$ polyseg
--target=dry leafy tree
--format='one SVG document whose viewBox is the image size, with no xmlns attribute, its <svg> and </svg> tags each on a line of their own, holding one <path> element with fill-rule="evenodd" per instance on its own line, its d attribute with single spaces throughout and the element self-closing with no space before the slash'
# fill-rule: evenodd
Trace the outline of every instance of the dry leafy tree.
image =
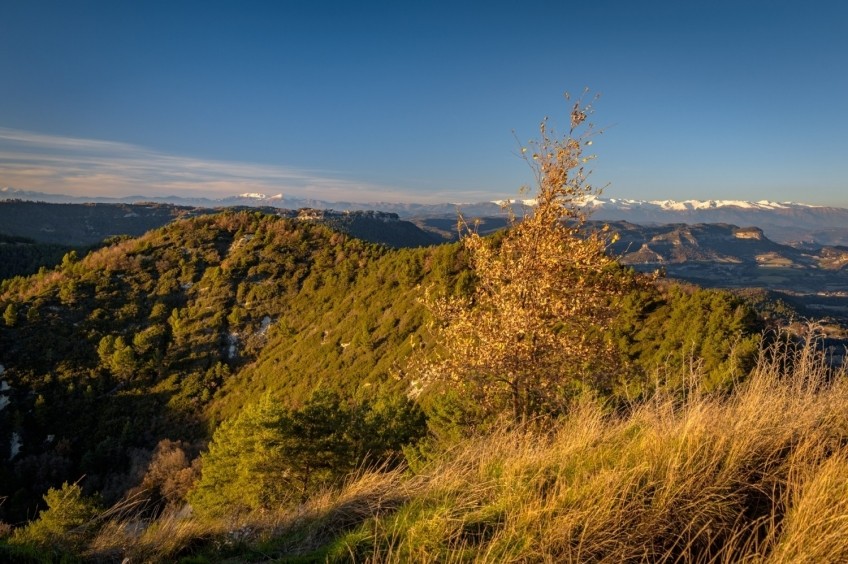
<svg viewBox="0 0 848 564">
<path fill-rule="evenodd" d="M 518 422 L 538 414 L 559 412 L 581 390 L 608 390 L 618 372 L 618 356 L 605 330 L 615 314 L 616 298 L 622 294 L 630 279 L 605 252 L 609 241 L 604 231 L 586 235 L 579 230 L 587 220 L 583 209 L 590 198 L 601 192 L 590 184 L 585 164 L 594 157 L 583 154 L 598 132 L 587 120 L 593 108 L 581 98 L 572 105 L 568 134 L 559 139 L 543 120 L 539 139 L 520 149 L 536 180 L 536 205 L 519 219 L 510 211 L 510 227 L 502 237 L 483 237 L 460 216 L 459 229 L 477 282 L 469 298 L 427 296 L 427 302 L 434 316 L 441 354 L 425 366 L 425 384 L 451 389 L 461 397 L 472 400 L 484 417 L 508 414 Z"/>
</svg>

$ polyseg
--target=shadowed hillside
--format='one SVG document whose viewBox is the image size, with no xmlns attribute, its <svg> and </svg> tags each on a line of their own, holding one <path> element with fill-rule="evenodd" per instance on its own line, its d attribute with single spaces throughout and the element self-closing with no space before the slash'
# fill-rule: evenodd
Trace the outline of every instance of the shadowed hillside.
<svg viewBox="0 0 848 564">
<path fill-rule="evenodd" d="M 395 247 L 416 247 L 444 242 L 442 238 L 422 230 L 392 213 L 369 211 L 340 211 L 306 208 L 292 210 L 267 207 L 234 206 L 226 208 L 194 207 L 155 203 L 66 203 L 50 203 L 13 200 L 0 200 L 0 234 L 26 238 L 36 242 L 76 247 L 95 245 L 110 237 L 122 235 L 139 236 L 152 229 L 165 225 L 178 218 L 217 213 L 225 209 L 253 211 L 320 223 L 358 238 Z"/>
<path fill-rule="evenodd" d="M 120 235 L 139 236 L 149 230 L 162 226 L 179 217 L 188 215 L 193 208 L 159 204 L 52 204 L 15 200 L 0 201 L 0 233 L 24 237 L 41 242 L 71 246 L 85 246 L 97 243 L 111 236 Z"/>
</svg>

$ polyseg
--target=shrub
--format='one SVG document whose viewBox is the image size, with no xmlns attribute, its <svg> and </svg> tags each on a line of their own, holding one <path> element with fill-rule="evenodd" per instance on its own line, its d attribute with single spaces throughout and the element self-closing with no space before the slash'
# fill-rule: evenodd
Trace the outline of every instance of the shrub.
<svg viewBox="0 0 848 564">
<path fill-rule="evenodd" d="M 16 530 L 11 540 L 15 544 L 28 544 L 43 548 L 50 548 L 64 550 L 77 550 L 94 534 L 93 521 L 100 510 L 96 500 L 83 496 L 79 485 L 65 482 L 59 490 L 52 488 L 43 496 L 48 508 L 39 513 L 39 518 L 21 529 Z"/>
</svg>

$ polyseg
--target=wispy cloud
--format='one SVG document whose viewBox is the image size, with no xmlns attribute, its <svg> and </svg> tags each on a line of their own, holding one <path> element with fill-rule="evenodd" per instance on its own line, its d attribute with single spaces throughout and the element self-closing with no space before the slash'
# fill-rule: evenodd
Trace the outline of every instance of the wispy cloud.
<svg viewBox="0 0 848 564">
<path fill-rule="evenodd" d="M 49 135 L 0 127 L 0 185 L 21 189 L 84 196 L 164 196 L 168 195 L 222 197 L 247 192 L 257 192 L 340 201 L 408 201 L 412 195 L 399 189 L 359 181 L 334 173 L 263 164 L 202 159 L 168 154 L 125 143 Z M 436 193 L 423 198 L 418 194 L 417 201 L 431 199 Z"/>
</svg>

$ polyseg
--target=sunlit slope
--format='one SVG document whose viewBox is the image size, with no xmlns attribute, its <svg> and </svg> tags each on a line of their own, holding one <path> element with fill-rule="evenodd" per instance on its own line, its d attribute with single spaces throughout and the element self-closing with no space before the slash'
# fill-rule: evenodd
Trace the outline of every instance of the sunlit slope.
<svg viewBox="0 0 848 564">
<path fill-rule="evenodd" d="M 412 350 L 431 351 L 422 299 L 425 291 L 467 295 L 474 282 L 457 245 L 395 250 L 355 239 L 311 222 L 250 212 L 231 212 L 177 221 L 140 237 L 118 241 L 83 258 L 68 254 L 56 270 L 2 282 L 0 289 L 0 359 L 5 407 L 0 412 L 0 450 L 15 454 L 0 464 L 2 495 L 11 497 L 2 509 L 10 515 L 25 515 L 47 489 L 86 475 L 86 487 L 113 500 L 134 485 L 133 462 L 148 457 L 160 439 L 205 441 L 219 422 L 266 394 L 285 405 L 299 406 L 317 387 L 335 389 L 348 396 L 367 396 L 387 391 L 406 393 L 412 384 L 402 373 Z M 690 355 L 703 356 L 706 379 L 718 386 L 749 366 L 752 338 L 735 336 L 759 330 L 748 308 L 733 296 L 715 291 L 659 289 L 649 284 L 624 301 L 614 336 L 626 360 L 616 393 L 630 399 L 657 385 L 674 381 Z"/>
</svg>

